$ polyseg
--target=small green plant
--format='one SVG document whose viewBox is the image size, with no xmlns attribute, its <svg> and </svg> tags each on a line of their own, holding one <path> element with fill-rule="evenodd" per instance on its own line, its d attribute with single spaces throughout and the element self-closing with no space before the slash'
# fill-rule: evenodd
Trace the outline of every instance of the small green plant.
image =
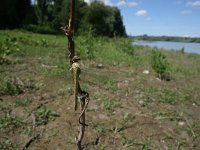
<svg viewBox="0 0 200 150">
<path fill-rule="evenodd" d="M 24 123 L 20 118 L 13 116 L 9 115 L 11 114 L 6 114 L 4 117 L 0 118 L 0 129 L 5 128 L 11 128 L 9 127 L 16 128 L 21 127 L 25 124 Z"/>
<path fill-rule="evenodd" d="M 77 41 L 81 41 L 78 44 L 78 52 L 80 55 L 82 59 L 90 59 L 88 60 L 94 59 L 95 45 L 96 42 L 94 37 L 93 36 L 91 28 L 87 34 L 86 32 L 83 36 L 77 37 L 80 39 Z"/>
<path fill-rule="evenodd" d="M 115 91 L 116 89 L 116 85 L 115 87 L 114 81 L 109 79 L 109 80 L 104 81 L 104 86 L 106 89 L 107 90 L 111 90 Z"/>
<path fill-rule="evenodd" d="M 7 56 L 12 54 L 20 50 L 18 44 L 17 39 L 14 37 L 9 37 L 9 36 L 2 42 L 0 42 L 0 64 L 2 64 L 6 62 L 7 62 L 7 58 L 6 58 Z"/>
<path fill-rule="evenodd" d="M 18 78 L 8 78 L 0 77 L 0 95 L 18 95 L 28 91 L 35 91 L 39 89 L 42 85 L 39 83 L 35 82 L 35 81 L 30 79 L 24 80 L 22 80 Z"/>
<path fill-rule="evenodd" d="M 132 148 L 130 149 L 135 148 L 137 148 L 134 146 L 140 146 L 141 148 L 141 150 L 147 150 L 148 148 L 148 144 L 145 142 L 139 141 L 135 139 L 127 139 L 124 137 L 123 136 L 122 143 L 124 148 L 127 149 Z"/>
<path fill-rule="evenodd" d="M 128 38 L 120 38 L 122 39 L 118 39 L 116 42 L 116 48 L 131 56 L 134 56 L 135 54 L 135 49 L 133 45 L 132 46 L 132 42 L 133 42 L 131 38 L 127 39 Z"/>
<path fill-rule="evenodd" d="M 51 110 L 45 106 L 43 106 L 41 107 L 34 112 L 36 123 L 36 125 L 44 125 L 48 123 L 48 121 L 53 120 L 51 121 L 55 120 L 56 117 L 59 117 L 59 114 L 54 111 Z"/>
<path fill-rule="evenodd" d="M 10 140 L 8 139 L 3 139 L 5 140 L 1 140 L 0 143 L 0 149 L 3 150 L 17 150 L 17 145 Z"/>
<path fill-rule="evenodd" d="M 171 120 L 169 121 L 178 122 L 183 120 L 183 114 L 181 113 L 173 112 L 169 112 L 161 111 L 163 112 L 159 112 L 155 113 L 156 117 L 158 117 L 160 119 L 165 119 L 166 118 Z"/>
<path fill-rule="evenodd" d="M 184 54 L 185 54 L 185 48 L 183 46 L 180 50 L 181 53 Z"/>
<path fill-rule="evenodd" d="M 100 150 L 105 150 L 106 146 L 106 145 L 102 143 L 98 144 L 100 145 Z"/>
<path fill-rule="evenodd" d="M 159 79 L 164 80 L 170 80 L 169 73 L 169 64 L 166 59 L 166 56 L 159 51 L 155 50 L 152 51 L 151 62 L 151 66 L 155 72 L 156 72 Z"/>
<path fill-rule="evenodd" d="M 121 104 L 115 100 L 112 99 L 112 100 L 106 97 L 106 98 L 103 99 L 103 103 L 101 104 L 103 104 L 103 108 L 107 111 L 113 111 L 115 107 L 117 107 Z"/>
<path fill-rule="evenodd" d="M 0 83 L 1 81 L 0 88 L 0 95 L 17 95 L 23 93 L 23 91 L 21 87 L 22 85 L 20 81 L 19 83 L 19 80 L 5 78 L 1 78 L 0 76 Z"/>
<path fill-rule="evenodd" d="M 27 99 L 22 100 L 20 99 L 16 99 L 15 102 L 16 107 L 20 106 L 24 107 L 29 105 L 27 104 L 29 104 L 33 101 L 32 100 L 27 98 Z"/>
<path fill-rule="evenodd" d="M 126 124 L 129 122 L 133 121 L 134 120 L 134 116 L 129 113 L 126 113 L 123 118 L 123 123 Z"/>
</svg>

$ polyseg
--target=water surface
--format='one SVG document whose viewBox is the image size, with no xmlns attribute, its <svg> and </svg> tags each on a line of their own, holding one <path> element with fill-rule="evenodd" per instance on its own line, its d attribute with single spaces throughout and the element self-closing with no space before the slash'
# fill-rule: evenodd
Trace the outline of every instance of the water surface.
<svg viewBox="0 0 200 150">
<path fill-rule="evenodd" d="M 135 45 L 139 45 L 153 47 L 162 48 L 168 50 L 180 50 L 184 48 L 184 51 L 190 53 L 195 53 L 200 54 L 200 43 L 191 43 L 181 42 L 177 42 L 161 41 L 142 41 L 138 40 L 140 41 L 134 41 L 133 44 Z"/>
</svg>

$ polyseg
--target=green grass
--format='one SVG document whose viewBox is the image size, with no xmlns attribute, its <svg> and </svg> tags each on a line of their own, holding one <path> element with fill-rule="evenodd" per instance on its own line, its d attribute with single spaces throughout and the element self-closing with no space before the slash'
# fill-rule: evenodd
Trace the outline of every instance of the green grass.
<svg viewBox="0 0 200 150">
<path fill-rule="evenodd" d="M 48 121 L 52 121 L 55 120 L 56 117 L 59 117 L 59 114 L 54 111 L 51 110 L 45 106 L 43 106 L 34 111 L 35 119 L 35 124 L 38 125 L 44 125 L 48 123 Z"/>
<path fill-rule="evenodd" d="M 29 72 L 33 72 L 38 75 L 49 77 L 63 77 L 66 75 L 69 68 L 69 64 L 66 58 L 68 54 L 67 50 L 67 46 L 66 37 L 59 35 L 49 35 L 33 34 L 29 32 L 25 32 L 16 30 L 12 31 L 6 30 L 0 32 L 0 39 L 1 43 L 5 45 L 5 40 L 9 41 L 10 49 L 18 49 L 18 51 L 12 50 L 7 57 L 13 64 L 13 66 L 19 65 L 23 65 L 24 69 L 23 75 L 31 76 Z M 149 69 L 153 74 L 157 74 L 153 70 L 150 65 L 151 59 L 151 54 L 152 48 L 147 48 L 139 46 L 131 46 L 131 40 L 122 38 L 112 39 L 100 37 L 94 38 L 89 34 L 87 35 L 75 37 L 75 41 L 77 53 L 83 61 L 95 61 L 95 63 L 101 63 L 104 65 L 108 65 L 127 68 L 128 74 L 132 74 L 128 71 L 131 67 L 133 72 L 138 69 Z M 170 70 L 172 78 L 176 82 L 184 82 L 184 80 L 194 78 L 194 80 L 198 80 L 198 77 L 200 73 L 200 56 L 198 55 L 175 52 L 169 52 L 161 50 L 161 52 L 165 54 L 167 60 L 170 64 Z M 180 99 L 187 99 L 184 95 L 184 90 L 176 94 L 176 90 L 172 91 L 168 89 L 161 89 L 160 93 L 167 93 L 161 95 L 168 95 L 168 98 L 164 98 L 164 100 L 159 101 L 166 101 L 170 103 L 173 103 L 170 97 L 183 97 Z M 116 90 L 116 86 L 111 79 L 103 81 L 107 89 L 111 89 Z M 11 76 L 7 69 L 7 64 L 1 65 L 1 69 L 6 75 Z M 192 83 L 189 85 L 185 85 L 188 87 L 182 87 L 187 89 L 191 86 L 194 89 L 199 89 Z M 33 69 L 28 67 L 27 63 L 35 65 Z M 94 76 L 98 81 L 103 79 L 103 77 Z M 3 81 L 0 89 L 6 90 L 5 84 L 3 88 L 2 86 L 4 83 Z M 16 89 L 13 94 L 19 93 Z M 26 60 L 31 60 L 27 62 Z"/>
<path fill-rule="evenodd" d="M 8 114 L 6 115 L 5 116 L 0 118 L 0 130 L 2 130 L 4 128 L 10 128 L 10 127 L 14 129 L 14 128 L 18 128 L 23 126 L 24 124 L 25 123 L 21 120 L 22 119 L 14 116 L 12 116 Z"/>
</svg>

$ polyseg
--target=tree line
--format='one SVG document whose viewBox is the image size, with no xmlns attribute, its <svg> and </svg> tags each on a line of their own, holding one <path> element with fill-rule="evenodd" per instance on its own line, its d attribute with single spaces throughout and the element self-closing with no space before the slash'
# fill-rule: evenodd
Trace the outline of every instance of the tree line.
<svg viewBox="0 0 200 150">
<path fill-rule="evenodd" d="M 70 7 L 70 0 L 33 0 L 35 1 L 27 0 L 1 0 L 0 11 L 0 18 L 1 22 L 0 25 L 0 29 L 7 29 L 22 28 L 36 32 L 46 33 L 59 32 L 60 28 L 66 25 L 69 17 Z M 81 33 L 91 31 L 94 35 L 103 36 L 107 36 L 111 37 L 116 36 L 126 36 L 126 33 L 122 18 L 120 11 L 117 7 L 106 6 L 102 3 L 98 1 L 94 0 L 92 3 L 88 4 L 83 1 L 85 0 L 75 0 L 76 5 L 75 6 L 75 29 L 74 29 L 76 33 Z"/>
</svg>

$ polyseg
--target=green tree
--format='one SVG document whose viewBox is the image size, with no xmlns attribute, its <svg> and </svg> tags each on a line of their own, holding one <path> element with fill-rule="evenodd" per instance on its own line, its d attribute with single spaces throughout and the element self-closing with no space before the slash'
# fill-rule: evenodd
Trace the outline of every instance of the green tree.
<svg viewBox="0 0 200 150">
<path fill-rule="evenodd" d="M 31 4 L 30 0 L 1 0 L 0 11 L 0 18 L 1 22 L 0 24 L 0 28 L 10 28 L 23 27 L 21 26 L 25 23 L 28 23 L 27 18 L 28 15 L 30 15 L 31 7 L 32 7 Z"/>
<path fill-rule="evenodd" d="M 115 21 L 113 20 L 115 19 L 109 16 L 111 16 L 110 14 L 111 12 L 109 8 L 104 5 L 100 3 L 96 2 L 94 2 L 88 7 L 84 11 L 84 17 L 83 19 L 82 26 L 87 28 L 91 28 L 93 29 L 95 34 L 97 35 L 101 35 L 103 36 L 112 34 L 108 31 L 111 31 L 113 27 L 111 22 Z"/>
<path fill-rule="evenodd" d="M 112 35 L 117 36 L 126 36 L 126 31 L 124 26 L 123 23 L 122 17 L 120 11 L 117 7 L 113 7 L 114 17 L 114 28 L 113 32 L 114 34 Z"/>
<path fill-rule="evenodd" d="M 36 9 L 36 13 L 38 20 L 38 24 L 43 24 L 44 22 L 45 17 L 47 10 L 48 5 L 47 0 L 37 0 L 36 4 L 37 4 L 35 8 Z"/>
<path fill-rule="evenodd" d="M 115 35 L 120 35 L 118 36 L 126 35 L 125 30 L 120 12 L 118 8 L 114 7 L 106 6 L 102 3 L 96 1 L 92 3 L 87 7 L 85 7 L 82 11 L 83 15 L 84 14 L 81 24 L 82 22 L 82 27 L 81 27 L 83 31 L 89 29 L 91 27 L 94 33 L 94 34 L 102 36 L 109 36 L 111 37 Z"/>
<path fill-rule="evenodd" d="M 54 0 L 53 17 L 54 18 L 52 22 L 52 24 L 53 28 L 58 29 L 62 26 L 65 26 L 67 23 L 68 17 L 69 19 L 70 5 L 70 1 L 68 0 Z M 83 15 L 82 9 L 88 5 L 82 0 L 75 0 L 75 15 L 74 28 L 75 32 L 77 31 L 80 26 L 80 23 L 82 18 L 84 14 Z"/>
</svg>

